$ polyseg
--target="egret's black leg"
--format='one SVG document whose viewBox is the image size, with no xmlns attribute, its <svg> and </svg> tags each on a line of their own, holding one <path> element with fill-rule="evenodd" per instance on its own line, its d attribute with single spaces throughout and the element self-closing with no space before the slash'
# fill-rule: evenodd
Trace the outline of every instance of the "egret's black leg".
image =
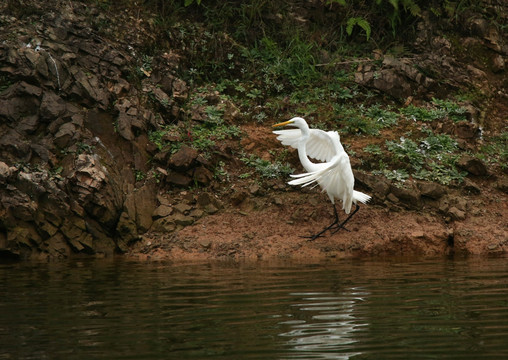
<svg viewBox="0 0 508 360">
<path fill-rule="evenodd" d="M 355 204 L 356 206 L 355 210 L 351 213 L 349 215 L 342 223 L 338 224 L 337 229 L 332 233 L 334 233 L 343 228 L 346 230 L 347 230 L 344 226 L 357 211 L 359 210 L 360 206 L 357 204 Z"/>
<path fill-rule="evenodd" d="M 334 220 L 330 225 L 326 227 L 322 230 L 316 234 L 309 236 L 304 236 L 304 238 L 306 238 L 310 241 L 314 240 L 319 237 L 323 235 L 322 234 L 329 230 L 331 230 L 339 223 L 339 219 L 337 210 L 335 204 L 332 204 L 334 212 Z M 341 226 L 339 225 L 338 225 L 339 227 Z"/>
</svg>

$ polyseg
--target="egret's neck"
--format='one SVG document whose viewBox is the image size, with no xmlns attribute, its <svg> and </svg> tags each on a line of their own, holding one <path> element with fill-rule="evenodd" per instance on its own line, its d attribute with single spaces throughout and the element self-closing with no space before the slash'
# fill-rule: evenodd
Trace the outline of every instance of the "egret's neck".
<svg viewBox="0 0 508 360">
<path fill-rule="evenodd" d="M 314 171 L 314 164 L 309 159 L 306 152 L 306 144 L 310 136 L 310 132 L 308 127 L 305 127 L 300 129 L 302 133 L 302 135 L 298 143 L 298 151 L 299 159 L 303 167 L 309 172 Z"/>
</svg>

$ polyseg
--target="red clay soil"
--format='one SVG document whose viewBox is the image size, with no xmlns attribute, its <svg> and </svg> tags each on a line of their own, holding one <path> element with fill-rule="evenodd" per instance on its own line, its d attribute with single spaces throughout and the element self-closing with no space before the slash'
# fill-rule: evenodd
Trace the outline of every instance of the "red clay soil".
<svg viewBox="0 0 508 360">
<path fill-rule="evenodd" d="M 303 237 L 319 231 L 333 219 L 332 210 L 327 197 L 316 190 L 311 192 L 302 193 L 297 190 L 280 195 L 247 199 L 237 208 L 226 209 L 216 214 L 204 217 L 174 234 L 154 234 L 144 237 L 131 255 L 140 259 L 165 260 L 191 260 L 232 259 L 236 260 L 275 259 L 317 260 L 321 259 L 372 256 L 437 256 L 457 254 L 487 255 L 492 254 L 505 254 L 508 247 L 508 238 L 506 229 L 507 209 L 506 201 L 499 202 L 493 198 L 481 209 L 463 220 L 447 223 L 438 215 L 421 211 L 394 211 L 379 205 L 362 205 L 360 210 L 347 225 L 348 231 L 342 230 L 311 241 Z"/>
</svg>

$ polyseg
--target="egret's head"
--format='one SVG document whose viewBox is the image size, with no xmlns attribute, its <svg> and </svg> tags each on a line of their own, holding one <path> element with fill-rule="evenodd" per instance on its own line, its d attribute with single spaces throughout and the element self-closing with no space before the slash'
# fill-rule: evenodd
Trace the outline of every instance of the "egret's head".
<svg viewBox="0 0 508 360">
<path fill-rule="evenodd" d="M 299 117 L 295 117 L 291 119 L 290 120 L 273 125 L 272 127 L 276 127 L 288 125 L 291 126 L 300 127 L 298 128 L 306 127 L 307 125 L 306 121 L 303 118 Z"/>
</svg>

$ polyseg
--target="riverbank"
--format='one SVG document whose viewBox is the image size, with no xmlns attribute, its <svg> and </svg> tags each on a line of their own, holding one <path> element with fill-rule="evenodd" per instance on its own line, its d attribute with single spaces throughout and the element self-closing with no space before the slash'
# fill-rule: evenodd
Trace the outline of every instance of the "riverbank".
<svg viewBox="0 0 508 360">
<path fill-rule="evenodd" d="M 357 256 L 468 254 L 483 256 L 505 254 L 508 248 L 508 201 L 507 148 L 508 91 L 506 82 L 508 39 L 502 27 L 508 17 L 506 7 L 493 1 L 455 13 L 456 18 L 422 9 L 416 16 L 397 14 L 409 31 L 391 36 L 384 9 L 360 9 L 367 24 L 378 31 L 366 37 L 359 25 L 347 36 L 348 21 L 338 3 L 327 7 L 318 0 L 307 6 L 295 2 L 272 17 L 271 3 L 250 18 L 238 18 L 210 4 L 173 5 L 174 9 L 128 2 L 123 8 L 109 1 L 91 4 L 85 1 L 22 1 L 11 0 L 0 6 L 0 85 L 0 257 L 19 259 L 56 259 L 84 255 L 104 257 L 119 254 L 138 259 L 201 259 L 340 258 Z M 285 149 L 271 132 L 271 125 L 297 115 L 305 117 L 313 127 L 338 131 L 351 160 L 356 179 L 355 188 L 372 196 L 371 204 L 363 205 L 344 230 L 309 242 L 300 236 L 317 232 L 332 220 L 331 203 L 318 191 L 287 186 L 290 174 L 302 171 L 295 151 Z M 332 24 L 342 24 L 342 35 L 328 32 Z M 206 20 L 215 13 L 225 14 L 216 24 Z M 251 9 L 247 3 L 230 11 Z M 249 31 L 239 32 L 241 25 L 249 24 Z M 499 15 L 495 20 L 489 15 L 494 8 Z"/>
</svg>

